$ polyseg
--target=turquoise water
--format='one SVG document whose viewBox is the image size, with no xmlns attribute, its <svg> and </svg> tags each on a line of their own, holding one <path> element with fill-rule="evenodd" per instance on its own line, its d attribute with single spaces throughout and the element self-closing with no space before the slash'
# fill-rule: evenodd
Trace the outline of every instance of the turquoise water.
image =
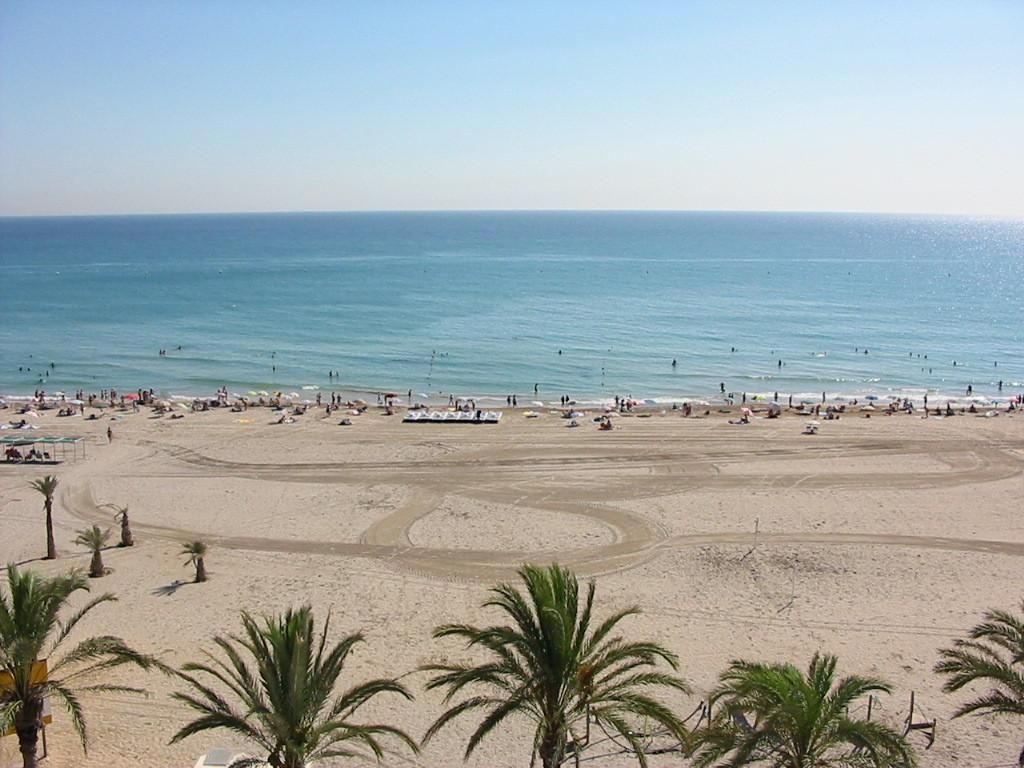
<svg viewBox="0 0 1024 768">
<path fill-rule="evenodd" d="M 806 397 L 937 393 L 997 396 L 1000 379 L 1006 396 L 1024 390 L 1024 222 L 942 217 L 742 213 L 356 213 L 0 219 L 0 393 L 152 388 L 166 395 L 208 394 L 224 384 L 233 392 L 271 390 L 399 391 L 498 397 L 515 392 L 521 400 L 557 400 L 562 393 L 584 400 L 627 394 L 650 399 L 711 398 L 721 390 Z"/>
</svg>

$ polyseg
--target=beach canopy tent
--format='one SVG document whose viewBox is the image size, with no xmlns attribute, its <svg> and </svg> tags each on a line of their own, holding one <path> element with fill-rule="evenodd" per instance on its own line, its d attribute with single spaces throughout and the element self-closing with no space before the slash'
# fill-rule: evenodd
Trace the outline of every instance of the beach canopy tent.
<svg viewBox="0 0 1024 768">
<path fill-rule="evenodd" d="M 6 457 L 7 448 L 16 448 L 24 454 L 30 451 L 34 448 L 48 458 L 44 459 L 42 463 L 54 463 L 67 460 L 70 448 L 70 459 L 79 459 L 79 446 L 81 450 L 81 458 L 85 458 L 85 438 L 78 436 L 60 437 L 46 436 L 42 437 L 16 436 L 0 436 L 0 448 Z M 59 447 L 60 453 L 59 459 L 56 452 Z"/>
</svg>

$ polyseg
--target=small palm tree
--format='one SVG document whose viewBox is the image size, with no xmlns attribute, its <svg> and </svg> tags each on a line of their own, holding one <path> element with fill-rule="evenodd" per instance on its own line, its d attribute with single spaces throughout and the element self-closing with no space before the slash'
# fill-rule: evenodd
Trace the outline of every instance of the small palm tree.
<svg viewBox="0 0 1024 768">
<path fill-rule="evenodd" d="M 480 628 L 467 625 L 446 625 L 435 629 L 434 638 L 457 637 L 465 640 L 468 648 L 485 650 L 489 658 L 478 664 L 465 663 L 427 665 L 424 669 L 439 673 L 426 684 L 428 689 L 447 688 L 446 703 L 467 688 L 480 692 L 445 710 L 428 729 L 423 741 L 427 742 L 443 727 L 461 714 L 482 710 L 487 713 L 466 744 L 465 757 L 469 757 L 482 739 L 512 715 L 525 717 L 536 723 L 532 744 L 533 759 L 539 757 L 544 768 L 557 768 L 571 752 L 578 758 L 588 739 L 576 729 L 582 722 L 587 729 L 591 720 L 622 737 L 634 751 L 641 766 L 647 765 L 639 735 L 629 722 L 636 716 L 655 722 L 681 742 L 687 739 L 683 723 L 669 708 L 647 694 L 652 688 L 685 692 L 689 689 L 681 679 L 654 669 L 660 661 L 676 670 L 677 657 L 653 642 L 630 642 L 619 636 L 610 636 L 622 619 L 640 612 L 636 606 L 617 611 L 595 626 L 591 626 L 595 588 L 592 581 L 581 604 L 576 575 L 556 565 L 544 568 L 526 565 L 519 570 L 527 595 L 507 583 L 496 587 L 483 607 L 495 607 L 504 612 L 511 623 Z"/>
<path fill-rule="evenodd" d="M 992 609 L 983 613 L 983 621 L 970 630 L 968 639 L 955 639 L 953 648 L 940 650 L 941 660 L 935 665 L 935 671 L 948 677 L 943 689 L 948 692 L 955 692 L 972 683 L 982 682 L 992 686 L 988 691 L 960 706 L 953 717 L 971 714 L 1024 715 L 1024 615 L 1018 616 L 1003 610 Z M 1024 748 L 1017 761 L 1024 768 Z M 1024 612 L 1024 600 L 1020 606 Z"/>
<path fill-rule="evenodd" d="M 815 654 L 805 675 L 792 664 L 768 664 L 734 661 L 720 677 L 720 684 L 710 695 L 710 705 L 718 710 L 710 726 L 700 733 L 694 764 L 700 768 L 716 765 L 726 768 L 737 768 L 759 762 L 777 768 L 909 768 L 918 765 L 914 753 L 901 734 L 881 723 L 851 719 L 846 713 L 859 699 L 876 692 L 891 692 L 888 684 L 878 679 L 855 675 L 835 680 L 836 656 Z"/>
<path fill-rule="evenodd" d="M 180 554 L 188 556 L 185 565 L 193 565 L 195 568 L 195 575 L 194 582 L 199 583 L 207 580 L 204 558 L 207 551 L 207 546 L 203 541 L 198 541 L 188 542 L 184 544 Z"/>
<path fill-rule="evenodd" d="M 52 510 L 54 496 L 58 483 L 57 477 L 51 475 L 47 475 L 30 483 L 31 487 L 44 496 L 44 508 L 46 515 L 47 550 L 46 559 L 56 559 L 57 555 L 53 529 Z"/>
<path fill-rule="evenodd" d="M 111 509 L 115 512 L 114 520 L 120 524 L 120 540 L 119 547 L 130 547 L 134 545 L 133 535 L 131 530 L 127 506 L 119 506 L 112 504 L 105 504 L 104 507 Z"/>
<path fill-rule="evenodd" d="M 360 757 L 366 749 L 379 760 L 383 755 L 380 737 L 394 737 L 416 752 L 416 744 L 401 730 L 384 724 L 358 724 L 350 721 L 360 707 L 380 694 L 395 693 L 410 701 L 413 695 L 394 679 L 376 679 L 356 686 L 336 697 L 334 691 L 352 647 L 363 641 L 362 634 L 353 634 L 334 645 L 328 645 L 329 616 L 318 638 L 311 609 L 307 606 L 277 616 L 265 617 L 261 623 L 247 613 L 242 612 L 243 635 L 218 636 L 214 641 L 227 657 L 226 662 L 211 655 L 209 664 L 188 663 L 179 675 L 193 689 L 188 693 L 175 692 L 174 697 L 199 712 L 201 716 L 181 728 L 172 739 L 172 744 L 194 734 L 213 729 L 224 729 L 239 735 L 258 746 L 267 756 L 236 761 L 231 768 L 269 764 L 275 768 L 303 768 L 317 761 L 340 757 Z M 210 686 L 217 680 L 241 703 L 237 708 Z"/>
<path fill-rule="evenodd" d="M 111 534 L 110 529 L 101 529 L 96 524 L 90 528 L 79 530 L 74 543 L 90 548 L 92 555 L 89 573 L 90 578 L 102 577 L 106 573 L 102 558 L 102 549 L 108 544 Z"/>
<path fill-rule="evenodd" d="M 55 654 L 80 620 L 101 604 L 116 600 L 112 594 L 104 594 L 92 599 L 63 622 L 58 615 L 76 591 L 89 591 L 88 582 L 80 572 L 74 571 L 62 576 L 45 578 L 32 571 L 19 572 L 13 564 L 7 568 L 7 592 L 0 588 L 0 670 L 8 675 L 8 681 L 0 690 L 0 733 L 13 726 L 17 734 L 24 768 L 35 768 L 37 764 L 37 745 L 44 700 L 50 696 L 66 708 L 84 751 L 87 746 L 87 730 L 79 695 L 84 692 L 122 692 L 145 693 L 139 689 L 101 682 L 83 686 L 90 676 L 130 662 L 146 669 L 157 662 L 130 649 L 119 637 L 97 636 L 86 639 L 54 661 Z M 38 675 L 38 663 L 48 659 L 48 675 Z"/>
</svg>

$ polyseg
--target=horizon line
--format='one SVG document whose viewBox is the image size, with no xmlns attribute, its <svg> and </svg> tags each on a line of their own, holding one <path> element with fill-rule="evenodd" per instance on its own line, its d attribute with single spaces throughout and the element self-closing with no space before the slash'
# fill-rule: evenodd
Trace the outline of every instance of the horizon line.
<svg viewBox="0 0 1024 768">
<path fill-rule="evenodd" d="M 685 209 L 663 208 L 451 208 L 383 209 L 309 209 L 206 211 L 154 211 L 132 212 L 10 214 L 0 212 L 0 219 L 39 219 L 167 217 L 297 215 L 364 214 L 381 215 L 404 214 L 523 214 L 593 213 L 598 214 L 645 213 L 687 214 L 763 214 L 931 217 L 994 219 L 1024 221 L 1024 214 L 909 211 L 831 210 L 779 209 Z"/>
</svg>

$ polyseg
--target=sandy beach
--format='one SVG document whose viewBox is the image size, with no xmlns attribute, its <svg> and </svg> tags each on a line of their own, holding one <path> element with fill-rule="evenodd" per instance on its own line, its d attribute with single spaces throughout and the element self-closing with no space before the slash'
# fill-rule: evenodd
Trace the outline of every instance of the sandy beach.
<svg viewBox="0 0 1024 768">
<path fill-rule="evenodd" d="M 737 427 L 715 408 L 707 418 L 683 418 L 681 412 L 653 410 L 615 418 L 616 430 L 599 432 L 590 412 L 576 430 L 546 408 L 539 419 L 506 409 L 500 425 L 407 424 L 372 407 L 345 428 L 316 408 L 289 424 L 275 424 L 269 409 L 192 413 L 173 421 L 145 410 L 92 421 L 41 414 L 35 434 L 85 435 L 88 457 L 51 467 L 0 465 L 0 557 L 49 574 L 88 564 L 89 553 L 72 543 L 76 530 L 94 522 L 115 528 L 107 503 L 129 506 L 137 546 L 103 553 L 111 574 L 91 584 L 94 591 L 114 591 L 120 601 L 93 613 L 77 635 L 109 632 L 173 665 L 198 659 L 216 634 L 236 631 L 240 609 L 266 613 L 309 602 L 320 618 L 331 610 L 336 634 L 363 630 L 368 641 L 352 658 L 347 681 L 408 673 L 425 662 L 461 656 L 459 646 L 429 640 L 432 627 L 450 621 L 484 622 L 495 615 L 480 609 L 488 587 L 512 576 L 518 564 L 558 562 L 597 580 L 600 614 L 636 603 L 644 613 L 623 626 L 636 637 L 654 639 L 678 653 L 695 694 L 673 703 L 690 713 L 731 658 L 805 663 L 817 649 L 839 654 L 840 672 L 881 675 L 897 689 L 878 703 L 874 716 L 898 726 L 906 716 L 911 691 L 916 692 L 919 719 L 938 719 L 937 740 L 927 752 L 923 734 L 910 734 L 925 768 L 980 768 L 1015 761 L 1022 740 L 1016 723 L 985 718 L 949 719 L 962 697 L 946 696 L 932 670 L 938 649 L 962 634 L 990 607 L 1018 608 L 1024 577 L 1024 415 L 932 417 L 852 413 L 801 435 L 807 417 L 789 413 Z M 187 767 L 210 746 L 245 746 L 227 734 L 166 743 L 189 715 L 168 696 L 173 683 L 160 675 L 119 672 L 114 679 L 150 689 L 144 700 L 121 695 L 86 699 L 91 746 L 84 758 L 65 714 L 58 711 L 48 733 L 50 768 Z M 420 737 L 439 709 L 440 697 L 424 691 L 422 673 L 403 678 L 418 696 L 414 703 L 384 700 L 371 711 Z M 468 719 L 444 730 L 420 757 L 393 753 L 386 766 L 457 766 L 473 723 Z M 467 765 L 510 768 L 529 764 L 528 729 L 513 725 L 484 743 Z M 60 560 L 46 563 L 41 498 L 27 483 L 51 471 L 61 479 L 55 512 Z M 179 548 L 195 537 L 208 542 L 209 583 L 194 585 Z M 16 739 L 0 739 L 0 767 L 17 762 Z M 681 765 L 677 754 L 652 758 L 652 766 Z M 628 758 L 610 755 L 593 765 L 625 766 Z"/>
</svg>

